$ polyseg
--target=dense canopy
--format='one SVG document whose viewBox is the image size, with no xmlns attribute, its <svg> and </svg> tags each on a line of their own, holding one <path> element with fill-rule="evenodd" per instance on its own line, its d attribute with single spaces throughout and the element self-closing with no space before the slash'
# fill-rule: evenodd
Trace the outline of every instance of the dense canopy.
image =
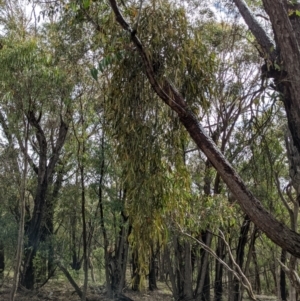
<svg viewBox="0 0 300 301">
<path fill-rule="evenodd" d="M 300 4 L 293 0 L 277 0 L 247 1 L 241 0 L 169 1 L 149 0 L 95 1 L 89 0 L 35 1 L 7 0 L 0 3 L 0 187 L 0 286 L 9 283 L 9 300 L 18 300 L 19 288 L 36 291 L 60 278 L 72 285 L 81 300 L 90 300 L 89 283 L 103 285 L 105 298 L 125 300 L 124 288 L 135 291 L 156 290 L 164 284 L 174 300 L 242 301 L 244 290 L 253 301 L 262 294 L 277 295 L 278 299 L 296 301 L 300 286 L 297 270 L 300 253 L 300 235 L 298 231 L 300 180 Z"/>
</svg>

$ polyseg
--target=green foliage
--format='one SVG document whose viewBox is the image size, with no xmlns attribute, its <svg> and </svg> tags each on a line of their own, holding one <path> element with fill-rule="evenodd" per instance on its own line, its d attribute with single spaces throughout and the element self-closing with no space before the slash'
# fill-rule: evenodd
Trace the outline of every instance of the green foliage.
<svg viewBox="0 0 300 301">
<path fill-rule="evenodd" d="M 30 38 L 24 42 L 11 41 L 9 40 L 5 43 L 0 53 L 0 62 L 3 66 L 1 76 L 1 87 L 2 105 L 10 107 L 15 106 L 19 114 L 23 112 L 34 111 L 42 112 L 45 108 L 50 109 L 52 112 L 64 110 L 64 101 L 68 98 L 72 88 L 72 85 L 68 79 L 67 74 L 64 69 L 59 67 L 51 57 L 51 52 L 47 52 L 41 49 L 35 38 Z M 21 118 L 14 113 L 7 115 L 12 118 Z M 43 89 L 40 87 L 47 87 L 47 89 Z"/>
<path fill-rule="evenodd" d="M 148 268 L 147 263 L 150 247 L 153 242 L 166 243 L 167 239 L 167 228 L 170 223 L 170 216 L 180 222 L 184 222 L 184 213 L 190 199 L 191 182 L 183 158 L 184 146 L 187 142 L 188 138 L 173 113 L 163 106 L 151 88 L 146 78 L 140 57 L 128 39 L 124 38 L 124 33 L 117 28 L 111 42 L 105 41 L 103 57 L 99 62 L 97 69 L 91 69 L 92 76 L 100 80 L 98 72 L 108 77 L 109 91 L 105 99 L 105 107 L 106 131 L 114 140 L 114 146 L 117 162 L 121 171 L 122 186 L 126 193 L 126 202 L 123 209 L 129 217 L 132 230 L 130 241 L 132 246 L 138 253 L 140 276 L 145 275 Z M 200 33 L 188 23 L 185 11 L 172 6 L 165 1 L 159 7 L 153 4 L 146 5 L 143 9 L 138 30 L 139 37 L 149 53 L 149 58 L 157 67 L 158 78 L 166 76 L 174 82 L 185 96 L 191 107 L 197 108 L 200 104 L 205 107 L 209 106 L 204 95 L 208 92 L 214 66 L 214 55 L 208 53 L 201 39 Z M 130 8 L 124 12 L 127 18 L 134 19 L 135 10 Z"/>
<path fill-rule="evenodd" d="M 178 236 L 178 228 L 199 237 L 199 233 L 208 229 L 216 233 L 220 227 L 224 229 L 233 249 L 235 249 L 242 219 L 240 210 L 229 197 L 225 185 L 221 182 L 216 190 L 213 186 L 218 175 L 201 154 L 188 150 L 196 148 L 179 122 L 177 116 L 161 103 L 148 82 L 142 61 L 128 34 L 118 26 L 107 3 L 84 0 L 56 4 L 49 9 L 49 15 L 59 8 L 58 20 L 43 24 L 35 34 L 10 34 L 1 39 L 0 61 L 2 68 L 0 75 L 0 109 L 13 137 L 13 143 L 23 136 L 27 112 L 32 109 L 45 130 L 48 145 L 52 147 L 60 118 L 66 117 L 70 122 L 68 139 L 62 151 L 53 182 L 61 172 L 64 180 L 54 203 L 53 221 L 55 235 L 42 245 L 35 259 L 35 266 L 42 274 L 51 241 L 56 256 L 68 266 L 75 251 L 80 260 L 82 253 L 82 226 L 80 218 L 80 193 L 79 168 L 83 166 L 86 191 L 86 209 L 88 229 L 91 233 L 90 250 L 96 260 L 98 269 L 103 271 L 104 259 L 102 220 L 105 228 L 110 248 L 118 243 L 120 227 L 124 226 L 124 217 L 128 217 L 130 251 L 138 253 L 138 275 L 142 282 L 149 271 L 149 259 L 154 246 L 164 247 Z M 241 25 L 217 21 L 210 17 L 209 21 L 191 19 L 185 8 L 168 1 L 148 1 L 143 4 L 137 33 L 153 65 L 158 83 L 167 77 L 178 88 L 195 114 L 203 119 L 207 130 L 244 177 L 256 195 L 283 221 L 287 219 L 274 184 L 274 173 L 284 182 L 289 182 L 283 142 L 281 105 L 269 106 L 273 96 L 254 93 L 260 83 L 256 73 L 258 58 L 253 52 L 253 38 Z M 17 143 L 12 151 L 6 136 L 1 146 L 0 240 L 4 240 L 12 258 L 17 234 L 18 176 L 19 169 L 13 164 L 23 162 Z M 31 169 L 27 181 L 27 218 L 31 217 L 37 177 Z M 135 24 L 139 10 L 130 0 L 120 7 L 129 24 Z M 32 160 L 36 163 L 39 155 L 33 142 L 34 131 L 30 128 Z M 257 242 L 258 252 L 271 242 Z M 104 216 L 100 219 L 100 201 Z M 196 256 L 201 256 L 198 246 Z M 203 192 L 209 181 L 209 189 Z M 186 238 L 179 237 L 181 244 Z M 54 189 L 51 184 L 49 196 Z"/>
</svg>

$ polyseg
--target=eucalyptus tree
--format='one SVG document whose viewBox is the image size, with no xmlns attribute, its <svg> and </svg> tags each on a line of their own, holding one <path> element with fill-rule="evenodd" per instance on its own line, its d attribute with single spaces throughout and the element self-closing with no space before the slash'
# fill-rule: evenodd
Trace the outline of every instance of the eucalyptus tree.
<svg viewBox="0 0 300 301">
<path fill-rule="evenodd" d="M 105 114 L 108 121 L 108 131 L 116 140 L 116 155 L 122 171 L 123 186 L 126 193 L 124 212 L 128 219 L 130 230 L 130 243 L 132 252 L 134 268 L 134 289 L 138 289 L 138 285 L 148 272 L 148 255 L 153 262 L 156 251 L 154 246 L 163 244 L 166 238 L 166 220 L 171 212 L 176 212 L 179 219 L 182 214 L 182 203 L 188 199 L 189 181 L 183 159 L 186 136 L 178 123 L 173 120 L 173 115 L 163 108 L 158 101 L 156 94 L 152 91 L 140 66 L 140 60 L 135 50 L 130 47 L 125 51 L 117 44 L 112 55 L 110 43 L 104 49 L 105 58 L 100 62 L 98 70 L 103 72 L 103 66 L 106 61 L 110 61 L 109 71 L 112 75 L 109 84 L 110 93 L 108 97 Z M 192 75 L 197 74 L 196 70 L 202 72 L 200 62 L 192 62 L 186 63 L 183 57 L 191 52 L 201 52 L 203 48 L 192 35 L 183 10 L 174 9 L 167 2 L 159 11 L 150 5 L 147 6 L 141 19 L 141 26 L 153 33 L 149 44 L 155 49 L 162 49 L 163 45 L 160 40 L 156 38 L 160 30 L 157 23 L 152 23 L 152 15 L 161 20 L 160 25 L 173 31 L 169 37 L 169 43 L 165 45 L 162 56 L 167 66 L 165 70 L 176 80 L 179 74 L 188 70 Z M 192 86 L 189 79 L 181 83 L 185 94 L 196 93 L 198 86 Z M 185 36 L 182 36 L 183 44 L 178 40 L 179 28 L 175 24 L 176 20 L 186 27 Z M 176 49 L 188 42 L 181 57 L 177 57 Z M 180 63 L 178 70 L 173 70 L 171 67 L 175 59 Z M 115 34 L 114 39 L 122 41 L 122 32 L 119 31 L 119 37 Z M 160 67 L 160 58 L 158 58 L 156 69 Z M 175 122 L 169 123 L 168 119 Z M 122 263 L 117 261 L 115 265 Z M 174 203 L 177 198 L 178 204 Z"/>
<path fill-rule="evenodd" d="M 208 157 L 223 179 L 227 184 L 244 210 L 255 223 L 260 228 L 276 243 L 299 257 L 299 236 L 273 217 L 250 192 L 231 166 L 224 158 L 224 156 L 216 149 L 212 140 L 207 137 L 205 133 L 199 125 L 196 117 L 188 102 L 191 96 L 185 95 L 181 88 L 179 83 L 175 81 L 175 85 L 179 85 L 177 90 L 174 86 L 174 80 L 168 71 L 161 68 L 161 62 L 164 67 L 168 66 L 164 60 L 164 56 L 159 50 L 156 54 L 152 54 L 151 47 L 148 43 L 147 37 L 152 35 L 144 36 L 145 30 L 139 23 L 140 17 L 142 10 L 136 9 L 137 13 L 132 15 L 125 9 L 119 7 L 115 1 L 110 1 L 112 9 L 114 12 L 117 20 L 124 29 L 140 54 L 144 65 L 144 71 L 150 82 L 152 87 L 162 100 L 166 103 L 179 115 L 179 119 L 189 132 L 199 147 Z M 290 86 L 289 81 L 282 81 L 282 76 L 286 76 L 277 61 L 272 57 L 274 48 L 272 43 L 267 44 L 271 39 L 259 40 L 261 32 L 260 30 L 256 37 L 264 48 L 264 52 L 270 54 L 267 58 L 267 77 L 276 76 L 272 73 L 276 70 L 278 76 L 275 82 L 277 86 L 277 90 L 282 93 L 285 92 L 288 98 L 287 115 L 291 130 L 295 130 L 296 125 L 292 115 L 298 110 L 294 110 L 291 114 L 290 105 L 296 104 L 296 101 L 292 102 L 290 97 L 296 88 L 292 91 Z M 297 11 L 295 7 L 293 18 L 297 20 Z M 293 49 L 296 39 L 291 42 L 291 52 Z M 270 68 L 269 61 L 273 62 L 273 68 Z M 290 72 L 295 67 L 290 65 Z M 127 22 L 125 18 L 131 21 L 131 25 Z M 250 23 L 255 26 L 259 23 Z M 160 76 L 162 71 L 165 77 Z M 283 88 L 286 84 L 288 89 Z M 285 14 L 289 20 L 288 13 Z M 183 98 L 186 97 L 187 101 Z"/>
<path fill-rule="evenodd" d="M 138 200 L 143 195 L 138 187 L 130 187 L 131 183 L 140 181 L 145 175 L 139 173 L 147 171 L 144 166 L 140 167 L 141 162 L 138 158 L 142 154 L 147 157 L 144 151 L 133 151 L 139 148 L 144 136 L 151 137 L 151 132 L 147 128 L 138 135 L 134 131 L 142 127 L 151 120 L 155 120 L 156 115 L 152 115 L 147 106 L 151 105 L 150 101 L 144 103 L 139 94 L 143 88 L 145 76 L 147 76 L 156 93 L 172 108 L 178 113 L 181 121 L 197 143 L 208 156 L 211 163 L 217 168 L 219 173 L 228 184 L 230 184 L 239 201 L 250 201 L 252 197 L 246 190 L 244 185 L 224 159 L 221 153 L 218 153 L 197 123 L 195 113 L 198 107 L 208 107 L 207 94 L 210 82 L 209 73 L 213 73 L 211 66 L 211 60 L 213 56 L 209 56 L 206 49 L 200 48 L 203 52 L 192 51 L 191 39 L 187 41 L 183 39 L 192 32 L 191 36 L 198 40 L 202 33 L 195 31 L 187 31 L 185 36 L 186 23 L 179 21 L 174 17 L 178 24 L 165 17 L 165 22 L 172 24 L 171 30 L 168 26 L 157 28 L 151 18 L 159 19 L 162 15 L 162 11 L 157 11 L 157 2 L 147 2 L 136 7 L 122 6 L 123 14 L 133 23 L 132 27 L 126 22 L 115 1 L 110 1 L 113 10 L 120 24 L 128 31 L 128 35 L 133 43 L 126 41 L 115 26 L 111 30 L 111 16 L 108 12 L 102 28 L 92 14 L 96 4 L 88 2 L 77 6 L 79 12 L 81 8 L 81 16 L 89 21 L 92 17 L 92 22 L 100 33 L 100 39 L 108 44 L 104 59 L 100 62 L 98 69 L 92 69 L 92 74 L 96 79 L 99 72 L 103 72 L 103 68 L 116 62 L 117 68 L 125 64 L 126 70 L 131 76 L 132 83 L 139 83 L 135 86 L 131 85 L 126 89 L 127 79 L 114 70 L 111 80 L 115 80 L 119 76 L 117 82 L 122 84 L 117 88 L 112 84 L 114 105 L 110 108 L 110 116 L 117 117 L 114 125 L 117 130 L 116 134 L 122 143 L 117 144 L 117 152 L 121 151 L 120 158 L 126 154 L 123 160 L 125 166 L 124 170 L 129 187 L 129 193 L 139 192 L 132 200 Z M 252 219 L 256 218 L 257 213 L 264 212 L 258 204 L 258 212 L 250 203 L 244 203 L 244 209 Z M 197 64 L 201 58 L 207 58 L 203 63 L 202 68 L 208 68 L 203 70 L 197 68 Z M 269 223 L 264 224 L 263 219 L 259 217 L 258 223 L 267 231 Z M 107 39 L 113 37 L 117 42 L 113 48 Z M 125 164 L 135 161 L 132 170 Z M 169 45 L 164 39 L 166 35 L 171 42 Z M 131 116 L 130 122 L 125 120 L 125 116 Z M 130 207 L 139 209 L 140 203 Z M 182 40 L 181 45 L 177 45 L 179 36 Z M 176 32 L 176 41 L 171 40 Z M 122 104 L 117 103 L 117 99 L 122 99 Z M 140 60 L 136 55 L 137 51 L 141 56 Z M 163 112 L 163 108 L 158 106 L 159 111 Z M 178 14 L 182 13 L 182 9 L 178 9 Z M 174 89 L 174 85 L 178 85 L 178 90 Z M 178 68 L 174 68 L 175 60 Z M 276 222 L 267 214 L 272 222 Z M 149 90 L 148 94 L 154 97 Z M 281 229 L 281 224 L 276 225 Z M 197 80 L 197 85 L 193 84 Z M 186 98 L 186 103 L 182 96 Z M 135 59 L 130 60 L 131 56 Z M 158 153 L 159 149 L 154 152 Z"/>
<path fill-rule="evenodd" d="M 124 10 L 113 0 L 109 0 L 110 4 L 118 22 L 122 27 L 134 45 L 142 60 L 145 73 L 153 89 L 168 106 L 178 114 L 179 119 L 196 143 L 220 174 L 222 178 L 234 195 L 244 211 L 250 218 L 271 240 L 297 257 L 300 257 L 300 236 L 278 220 L 266 210 L 259 200 L 253 195 L 239 176 L 200 125 L 197 118 L 179 89 L 167 77 L 161 78 L 155 67 L 155 60 L 150 54 L 146 40 L 142 38 L 143 32 L 142 28 L 136 28 L 134 21 L 126 16 Z M 297 35 L 298 18 L 297 13 L 297 4 L 290 4 L 285 1 L 275 1 L 263 0 L 264 6 L 273 27 L 276 45 L 259 24 L 242 1 L 235 1 L 239 7 L 258 42 L 267 60 L 267 69 L 266 76 L 274 79 L 275 88 L 283 97 L 289 125 L 295 145 L 300 149 L 298 124 L 300 120 L 298 114 L 299 110 L 297 101 L 299 92 L 298 77 L 298 69 L 299 51 Z M 291 10 L 295 13 L 289 15 Z"/>
<path fill-rule="evenodd" d="M 150 243 L 164 240 L 164 218 L 172 221 L 172 212 L 181 213 L 189 197 L 191 182 L 183 158 L 188 137 L 182 129 L 182 124 L 218 172 L 216 179 L 222 178 L 250 219 L 276 243 L 296 256 L 300 256 L 300 236 L 273 217 L 252 194 L 233 168 L 224 157 L 222 146 L 220 152 L 198 122 L 199 111 L 210 108 L 209 96 L 213 81 L 215 54 L 201 42 L 202 32 L 192 27 L 184 8 L 161 1 L 122 1 L 119 7 L 115 0 L 109 0 L 111 9 L 104 3 L 85 1 L 60 4 L 63 18 L 73 17 L 74 25 L 70 31 L 70 41 L 54 53 L 67 57 L 64 51 L 77 43 L 88 53 L 92 50 L 98 53 L 99 61 L 97 68 L 91 68 L 93 77 L 97 78 L 107 68 L 105 83 L 109 83 L 109 88 L 105 101 L 107 105 L 105 113 L 109 124 L 108 134 L 115 139 L 116 158 L 120 165 L 122 184 L 122 206 L 121 215 L 125 223 L 120 227 L 122 242 L 117 252 L 122 261 L 123 272 L 116 278 L 124 280 L 124 268 L 128 250 L 126 245 L 130 242 L 133 247 L 140 251 L 136 276 L 145 274 L 145 259 L 151 248 Z M 263 80 L 273 78 L 271 86 L 280 96 L 284 104 L 294 143 L 300 151 L 299 109 L 297 99 L 299 91 L 298 48 L 298 3 L 276 0 L 264 0 L 265 10 L 271 21 L 275 38 L 273 42 L 242 0 L 235 0 L 259 45 L 259 53 L 265 60 Z M 37 135 L 38 145 L 32 140 L 31 148 L 49 156 L 49 165 L 42 164 L 37 170 L 34 165 L 38 159 L 31 160 L 31 167 L 39 174 L 46 167 L 53 171 L 57 156 L 51 156 L 43 144 L 47 140 L 42 127 L 48 120 L 43 112 L 46 103 L 41 101 L 58 95 L 71 101 L 60 103 L 56 97 L 54 102 L 62 111 L 61 117 L 54 122 L 61 134 L 55 137 L 62 142 L 53 147 L 54 154 L 62 149 L 68 123 L 68 110 L 76 89 L 72 90 L 73 82 L 69 83 L 66 75 L 68 68 L 58 58 L 53 61 L 53 55 L 33 45 L 27 48 L 24 62 L 17 61 L 21 66 L 9 65 L 7 58 L 22 54 L 22 42 L 20 52 L 16 53 L 19 48 L 3 47 L 3 65 L 8 67 L 2 79 L 10 84 L 2 88 L 15 92 L 4 94 L 7 100 L 18 100 L 15 91 L 21 91 L 25 96 L 29 93 L 12 80 L 11 70 L 27 70 L 28 64 L 38 66 L 37 71 L 45 70 L 50 72 L 25 77 L 42 85 L 49 85 L 48 91 L 37 101 L 30 97 L 22 110 Z M 89 48 L 90 43 L 79 28 L 78 23 L 96 31 L 91 37 L 93 46 Z M 224 102 L 220 118 L 230 110 Z M 169 111 L 159 102 L 158 97 L 174 111 Z M 43 59 L 39 60 L 33 55 L 41 52 Z M 113 22 L 114 16 L 124 31 Z M 24 72 L 18 72 L 18 77 L 24 79 Z M 38 114 L 29 109 L 36 105 Z M 238 86 L 232 85 L 231 90 L 239 90 Z M 67 27 L 69 23 L 65 22 L 59 25 Z M 72 51 L 68 51 L 68 58 L 72 56 Z M 187 9 L 192 5 L 189 1 Z M 60 80 L 54 81 L 55 76 Z"/>
<path fill-rule="evenodd" d="M 74 89 L 77 78 L 69 73 L 71 65 L 57 56 L 56 51 L 51 45 L 51 39 L 46 40 L 42 35 L 31 29 L 26 20 L 25 15 L 21 15 L 20 19 L 16 18 L 7 25 L 5 34 L 2 39 L 2 47 L 0 57 L 2 66 L 1 79 L 1 126 L 5 135 L 6 142 L 17 152 L 22 152 L 30 166 L 31 181 L 26 189 L 31 195 L 26 204 L 25 232 L 26 242 L 23 267 L 21 273 L 21 283 L 28 288 L 33 288 L 35 282 L 34 259 L 41 241 L 45 241 L 53 232 L 53 221 L 54 199 L 61 185 L 61 179 L 58 165 L 61 153 L 67 136 L 70 119 L 72 115 L 72 102 L 77 98 Z M 24 145 L 25 129 L 22 119 L 28 123 L 28 148 Z M 49 268 L 53 259 L 49 258 Z M 20 175 L 22 170 L 16 170 Z"/>
<path fill-rule="evenodd" d="M 190 104 L 192 109 L 199 112 L 199 106 L 203 106 L 202 115 L 206 117 L 208 110 L 213 111 L 208 119 L 208 124 L 215 114 L 219 118 L 209 130 L 216 133 L 216 142 L 221 135 L 222 151 L 224 152 L 239 116 L 251 105 L 253 100 L 261 90 L 256 87 L 258 76 L 252 78 L 253 69 L 249 69 L 249 75 L 242 75 L 244 61 L 248 68 L 250 64 L 243 58 L 237 57 L 235 62 L 229 67 L 228 51 L 220 51 L 220 57 L 223 56 L 220 69 L 220 79 L 214 81 L 210 78 L 206 74 L 193 59 L 193 55 L 203 57 L 211 76 L 217 70 L 209 66 L 214 53 L 205 61 L 205 50 L 204 43 L 220 44 L 220 32 L 226 31 L 226 25 L 223 30 L 221 24 L 213 23 L 206 27 L 211 29 L 205 32 L 205 26 L 193 25 L 187 21 L 183 21 L 177 14 L 185 11 L 181 9 L 170 9 L 166 3 L 157 14 L 153 4 L 154 8 L 145 5 L 145 11 L 140 11 L 140 25 L 143 38 L 149 36 L 154 39 L 147 42 L 153 56 L 158 56 L 153 67 L 158 69 L 158 78 L 166 75 L 179 85 L 182 92 L 187 98 L 200 96 L 195 102 Z M 176 143 L 173 137 L 176 133 L 177 122 L 172 118 L 170 126 L 167 120 L 162 119 L 165 109 L 156 103 L 153 111 L 152 107 L 156 96 L 145 83 L 145 73 L 139 70 L 140 62 L 130 46 L 125 47 L 126 51 L 122 51 L 119 45 L 115 51 L 116 56 L 110 53 L 99 63 L 98 71 L 103 73 L 103 67 L 112 64 L 116 67 L 111 69 L 112 77 L 111 86 L 112 94 L 112 105 L 108 110 L 113 122 L 113 134 L 117 139 L 117 152 L 126 166 L 124 170 L 128 183 L 127 194 L 135 196 L 128 206 L 128 212 L 133 211 L 129 216 L 134 231 L 135 219 L 142 217 L 137 230 L 133 232 L 133 241 L 136 246 L 134 235 L 140 234 L 137 242 L 145 244 L 144 231 L 145 213 L 147 222 L 147 237 L 152 239 L 157 230 L 150 228 L 148 223 L 153 222 L 157 223 L 152 199 L 149 208 L 145 206 L 145 199 L 141 207 L 141 201 L 149 184 L 150 190 L 146 195 L 151 196 L 153 192 L 158 190 L 157 185 L 161 185 L 165 188 L 174 191 L 173 187 L 166 185 L 164 178 L 159 176 L 153 169 L 147 169 L 146 162 L 155 160 L 157 167 L 160 162 L 161 153 L 166 149 L 169 154 L 161 154 L 167 159 L 173 151 L 179 152 L 178 163 L 166 163 L 174 167 L 171 172 L 175 173 L 186 174 L 186 170 L 179 165 L 186 161 L 181 161 L 186 155 L 188 140 L 184 133 L 178 132 L 178 136 L 182 137 L 180 143 Z M 200 267 L 196 288 L 192 284 L 193 272 L 190 265 L 192 253 L 190 243 L 176 238 L 175 232 L 170 231 L 174 237 L 174 255 L 176 264 L 169 262 L 169 268 L 174 298 L 181 298 L 185 296 L 201 298 L 206 277 L 204 265 Z M 188 44 L 190 49 L 181 48 L 177 43 L 179 31 L 171 32 L 169 36 L 170 46 L 164 41 L 160 41 L 157 36 L 165 34 L 159 31 L 168 26 L 169 18 L 174 22 L 178 22 L 180 27 L 171 27 L 182 31 L 187 27 L 187 40 L 178 41 L 183 45 Z M 144 266 L 145 259 L 142 258 L 145 253 L 145 246 L 138 246 L 139 254 L 133 260 L 140 259 L 140 265 Z M 210 84 L 211 89 L 200 91 L 198 86 L 192 83 L 198 79 L 206 84 Z M 220 178 L 217 174 L 214 187 L 216 195 L 220 189 Z M 159 193 L 158 198 L 167 199 L 169 203 L 175 198 L 164 193 Z M 157 15 L 156 20 L 162 18 L 159 29 L 149 21 Z M 249 78 L 249 91 L 242 91 L 242 86 Z M 156 178 L 148 184 L 144 179 L 148 176 L 152 177 L 154 174 Z M 226 74 L 223 70 L 227 70 L 227 76 L 231 78 L 231 86 L 226 81 Z M 160 132 L 161 122 L 165 124 L 164 130 Z M 173 63 L 174 59 L 178 59 L 177 69 Z M 222 105 L 217 99 L 223 94 Z M 164 212 L 169 208 L 167 204 L 162 207 Z M 194 50 L 194 45 L 199 48 L 198 43 L 201 43 L 198 51 Z M 182 192 L 191 190 L 182 186 Z M 143 275 L 135 273 L 136 280 Z M 202 33 L 208 37 L 199 39 Z M 217 87 L 220 93 L 212 93 Z M 206 187 L 207 194 L 210 195 L 210 188 Z M 202 225 L 198 226 L 198 232 L 204 224 L 202 219 Z M 139 268 L 138 264 L 134 264 L 134 270 Z M 164 64 L 164 69 L 160 70 L 160 64 Z M 173 53 L 175 48 L 181 54 Z M 166 174 L 166 166 L 161 167 Z M 200 199 L 192 195 L 187 200 L 193 198 Z M 191 59 L 185 59 L 187 53 Z M 135 70 L 128 66 L 137 66 Z M 234 38 L 239 36 L 237 27 L 237 32 Z M 148 221 L 149 211 L 152 215 Z M 174 33 L 176 40 L 172 41 Z M 245 50 L 245 56 L 250 54 Z M 181 80 L 184 75 L 188 78 Z M 125 70 L 121 69 L 124 63 Z M 150 96 L 153 101 L 147 100 Z M 165 9 L 168 13 L 163 15 Z M 219 31 L 213 28 L 219 27 Z M 231 152 L 234 143 L 232 141 Z M 152 132 L 156 133 L 154 138 Z M 170 227 L 175 226 L 170 223 Z"/>
</svg>

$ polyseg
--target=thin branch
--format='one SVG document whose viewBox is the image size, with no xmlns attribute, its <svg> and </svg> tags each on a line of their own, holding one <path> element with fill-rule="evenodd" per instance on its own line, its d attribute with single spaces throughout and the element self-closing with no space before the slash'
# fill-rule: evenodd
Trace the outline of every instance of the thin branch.
<svg viewBox="0 0 300 301">
<path fill-rule="evenodd" d="M 230 257 L 233 263 L 233 265 L 237 268 L 237 272 L 233 269 L 224 261 L 209 247 L 203 242 L 185 232 L 180 228 L 182 234 L 188 237 L 196 242 L 206 251 L 211 255 L 218 261 L 229 271 L 233 274 L 246 290 L 250 299 L 254 301 L 258 300 L 254 294 L 250 283 L 245 275 L 242 271 L 239 266 L 234 259 L 229 246 L 225 239 L 224 234 L 219 230 L 221 234 L 221 237 L 223 240 L 228 249 Z"/>
<path fill-rule="evenodd" d="M 278 259 L 277 260 L 282 268 L 284 272 L 285 272 L 289 279 L 293 287 L 296 289 L 297 293 L 300 293 L 300 278 L 298 274 L 295 269 L 291 269 L 289 268 Z"/>
<path fill-rule="evenodd" d="M 19 146 L 23 154 L 26 158 L 26 159 L 33 170 L 37 175 L 38 173 L 38 168 L 26 150 L 25 146 L 24 146 L 22 141 L 19 136 L 20 135 L 16 135 L 16 137 L 18 141 Z M 38 152 L 37 149 L 36 151 Z M 35 148 L 36 150 L 36 147 Z"/>
<path fill-rule="evenodd" d="M 292 210 L 287 201 L 283 195 L 281 189 L 280 190 L 280 185 L 278 177 L 278 173 L 276 173 L 278 172 L 274 173 L 274 176 L 275 182 L 279 196 L 287 210 L 288 210 L 289 214 L 293 213 L 292 212 Z"/>
<path fill-rule="evenodd" d="M 60 261 L 57 261 L 56 263 L 57 265 L 64 274 L 69 281 L 70 283 L 73 287 L 80 298 L 82 298 L 83 294 L 83 293 L 80 288 L 75 281 L 71 275 L 66 268 L 62 265 Z M 87 299 L 86 297 L 86 301 L 89 301 L 88 297 Z"/>
<path fill-rule="evenodd" d="M 241 283 L 245 288 L 247 291 L 249 296 L 252 300 L 256 300 L 256 298 L 254 295 L 251 284 L 246 276 L 241 269 L 241 268 L 236 262 L 231 251 L 231 249 L 227 241 L 226 240 L 224 235 L 222 231 L 219 229 L 220 234 L 222 239 L 227 247 L 230 258 L 233 264 L 239 273 L 242 279 Z"/>
<path fill-rule="evenodd" d="M 136 34 L 136 33 L 138 29 L 140 18 L 142 9 L 143 1 L 144 0 L 140 0 L 140 4 L 138 14 L 136 20 L 136 22 L 134 26 L 132 34 Z"/>
</svg>

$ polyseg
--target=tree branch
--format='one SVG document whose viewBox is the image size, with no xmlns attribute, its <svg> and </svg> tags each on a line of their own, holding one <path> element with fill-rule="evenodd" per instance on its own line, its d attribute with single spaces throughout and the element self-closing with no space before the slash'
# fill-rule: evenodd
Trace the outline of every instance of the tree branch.
<svg viewBox="0 0 300 301">
<path fill-rule="evenodd" d="M 82 292 L 80 288 L 75 281 L 71 275 L 66 268 L 62 265 L 60 261 L 56 261 L 57 265 L 64 274 L 69 281 L 70 283 L 73 287 L 80 298 L 82 298 L 83 293 Z M 86 301 L 89 301 L 88 297 L 87 299 L 86 297 Z"/>
<path fill-rule="evenodd" d="M 68 125 L 63 119 L 61 115 L 60 118 L 60 126 L 57 140 L 55 145 L 53 148 L 52 154 L 48 165 L 48 176 L 49 178 L 52 174 L 55 166 L 59 158 L 60 153 L 65 141 L 67 135 L 68 129 Z"/>
<path fill-rule="evenodd" d="M 199 244 L 206 251 L 224 266 L 227 270 L 231 272 L 242 285 L 246 290 L 250 299 L 256 301 L 257 301 L 257 299 L 253 292 L 251 284 L 240 268 L 236 261 L 235 261 L 229 246 L 225 239 L 224 234 L 219 230 L 221 234 L 221 237 L 228 249 L 229 254 L 233 264 L 237 271 L 233 269 L 224 261 L 208 246 L 203 242 L 197 239 L 196 238 L 180 229 L 182 234 L 193 240 Z"/>
<path fill-rule="evenodd" d="M 268 59 L 273 63 L 275 62 L 277 55 L 275 45 L 271 38 L 269 36 L 260 24 L 244 0 L 233 0 L 243 18 L 245 22 L 256 39 L 266 57 L 264 58 Z"/>
<path fill-rule="evenodd" d="M 36 135 L 37 140 L 39 148 L 39 156 L 38 177 L 38 182 L 41 183 L 44 181 L 44 177 L 46 173 L 47 165 L 47 143 L 46 139 L 45 134 L 38 121 L 33 111 L 30 111 L 26 113 L 28 121 L 33 128 L 35 129 Z"/>
<path fill-rule="evenodd" d="M 152 63 L 149 59 L 145 50 L 141 42 L 136 35 L 131 35 L 132 42 L 136 45 L 144 64 L 145 68 L 145 72 L 152 87 L 161 99 L 173 110 L 177 113 L 180 120 L 192 138 L 199 148 L 207 157 L 218 172 L 233 194 L 243 210 L 258 227 L 275 243 L 295 256 L 300 258 L 300 235 L 290 229 L 285 225 L 279 221 L 265 209 L 258 199 L 256 199 L 239 176 L 235 170 L 220 151 L 212 140 L 205 132 L 197 118 L 188 107 L 183 97 L 171 83 L 166 78 L 162 80 L 162 85 L 158 84 L 154 70 L 152 68 Z M 112 8 L 120 25 L 131 34 L 131 29 L 129 25 L 125 20 L 120 12 L 115 0 L 109 0 Z"/>
</svg>

